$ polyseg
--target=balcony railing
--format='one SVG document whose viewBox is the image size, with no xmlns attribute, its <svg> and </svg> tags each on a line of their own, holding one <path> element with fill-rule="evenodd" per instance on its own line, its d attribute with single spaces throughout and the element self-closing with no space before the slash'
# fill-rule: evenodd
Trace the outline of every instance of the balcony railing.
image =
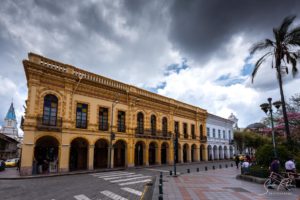
<svg viewBox="0 0 300 200">
<path fill-rule="evenodd" d="M 170 132 L 164 133 L 161 131 L 156 130 L 155 132 L 150 129 L 144 129 L 144 131 L 138 130 L 136 127 L 135 132 L 135 136 L 140 138 L 144 138 L 161 139 L 171 139 L 171 134 Z"/>
<path fill-rule="evenodd" d="M 230 145 L 234 145 L 234 140 L 232 139 L 230 139 L 229 142 Z"/>
<path fill-rule="evenodd" d="M 110 127 L 109 124 L 110 123 L 100 123 L 98 128 L 99 128 L 100 131 L 108 131 Z"/>
<path fill-rule="evenodd" d="M 37 119 L 37 128 L 38 130 L 47 131 L 56 131 L 61 132 L 62 128 L 62 118 L 60 117 L 52 117 L 38 116 Z"/>
<path fill-rule="evenodd" d="M 207 136 L 200 136 L 200 141 L 204 143 L 207 142 Z"/>
<path fill-rule="evenodd" d="M 118 125 L 117 130 L 119 132 L 126 132 L 126 126 L 124 125 Z"/>
</svg>

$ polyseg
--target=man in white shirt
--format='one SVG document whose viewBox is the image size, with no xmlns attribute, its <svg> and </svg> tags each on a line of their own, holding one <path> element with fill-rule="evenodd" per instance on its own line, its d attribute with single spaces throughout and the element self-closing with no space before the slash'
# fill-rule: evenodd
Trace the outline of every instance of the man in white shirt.
<svg viewBox="0 0 300 200">
<path fill-rule="evenodd" d="M 293 158 L 289 158 L 288 161 L 285 162 L 285 166 L 286 172 L 291 172 L 296 173 L 296 169 L 295 164 L 292 159 Z"/>
<path fill-rule="evenodd" d="M 249 173 L 250 162 L 249 164 L 248 160 L 247 160 L 243 162 L 241 168 L 242 166 L 242 170 L 243 174 Z"/>
</svg>

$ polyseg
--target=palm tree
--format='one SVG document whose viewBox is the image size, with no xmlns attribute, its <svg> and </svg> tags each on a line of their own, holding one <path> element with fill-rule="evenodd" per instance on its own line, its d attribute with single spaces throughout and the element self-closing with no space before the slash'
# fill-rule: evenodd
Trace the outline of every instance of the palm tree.
<svg viewBox="0 0 300 200">
<path fill-rule="evenodd" d="M 253 45 L 250 50 L 250 55 L 252 55 L 257 51 L 264 50 L 268 50 L 256 63 L 252 73 L 252 83 L 257 72 L 262 63 L 269 57 L 272 56 L 272 68 L 274 68 L 273 64 L 275 60 L 275 68 L 277 75 L 280 91 L 282 105 L 282 109 L 284 120 L 287 139 L 288 144 L 291 144 L 291 140 L 289 127 L 284 96 L 282 85 L 282 74 L 284 71 L 288 74 L 288 66 L 292 66 L 292 72 L 293 78 L 297 73 L 297 60 L 300 56 L 300 50 L 299 52 L 300 42 L 300 26 L 296 27 L 289 31 L 290 26 L 293 22 L 296 16 L 287 16 L 283 21 L 281 25 L 277 28 L 273 28 L 274 41 L 269 39 L 266 39 Z M 286 64 L 282 67 L 282 63 Z"/>
</svg>

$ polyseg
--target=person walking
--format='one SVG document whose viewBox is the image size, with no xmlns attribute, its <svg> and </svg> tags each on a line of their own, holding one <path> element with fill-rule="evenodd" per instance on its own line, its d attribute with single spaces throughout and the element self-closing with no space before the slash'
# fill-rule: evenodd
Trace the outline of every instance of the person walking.
<svg viewBox="0 0 300 200">
<path fill-rule="evenodd" d="M 237 169 L 239 169 L 239 161 L 240 163 L 239 156 L 237 154 L 235 157 L 235 161 Z"/>
</svg>

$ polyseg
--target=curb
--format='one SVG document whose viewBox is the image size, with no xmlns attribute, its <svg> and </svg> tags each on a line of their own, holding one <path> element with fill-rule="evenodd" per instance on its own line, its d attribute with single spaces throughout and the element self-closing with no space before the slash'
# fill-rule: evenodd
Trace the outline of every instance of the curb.
<svg viewBox="0 0 300 200">
<path fill-rule="evenodd" d="M 242 175 L 240 174 L 236 176 L 236 179 L 247 181 L 256 183 L 260 184 L 264 184 L 266 180 L 267 179 L 261 178 L 260 178 L 248 175 Z"/>
<path fill-rule="evenodd" d="M 125 168 L 115 168 L 113 169 L 100 170 L 86 171 L 69 172 L 67 173 L 57 173 L 53 174 L 39 175 L 23 176 L 13 177 L 0 177 L 0 180 L 17 180 L 30 179 L 47 178 L 52 177 L 65 176 L 78 175 L 83 174 L 100 173 L 115 171 L 125 170 Z"/>
<path fill-rule="evenodd" d="M 147 183 L 144 187 L 144 188 L 141 198 L 140 196 L 140 200 L 151 200 L 153 196 L 154 187 L 156 184 L 155 185 L 156 180 L 156 176 L 152 178 L 151 182 Z"/>
</svg>

